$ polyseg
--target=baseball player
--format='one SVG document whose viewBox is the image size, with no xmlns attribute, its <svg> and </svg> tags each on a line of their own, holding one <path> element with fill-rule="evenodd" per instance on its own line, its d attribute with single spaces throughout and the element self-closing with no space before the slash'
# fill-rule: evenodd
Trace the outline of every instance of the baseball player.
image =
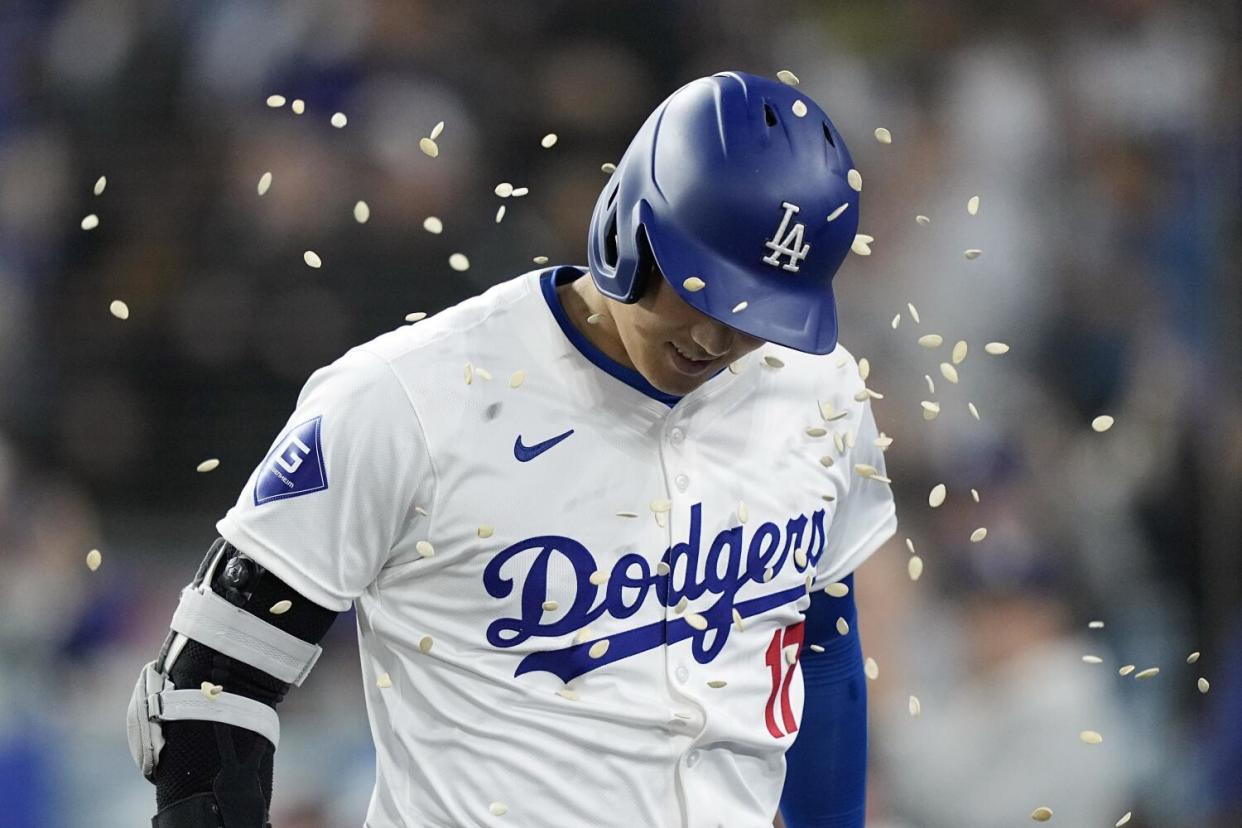
<svg viewBox="0 0 1242 828">
<path fill-rule="evenodd" d="M 819 106 L 793 86 L 737 71 L 688 83 L 662 103 L 639 130 L 600 196 L 590 223 L 588 267 L 548 267 L 513 278 L 416 324 L 381 335 L 311 375 L 286 426 L 217 527 L 219 535 L 181 599 L 160 655 L 142 670 L 127 716 L 132 753 L 157 792 L 156 828 L 251 828 L 267 824 L 281 699 L 311 672 L 334 616 L 355 605 L 367 707 L 377 753 L 376 781 L 365 823 L 370 828 L 488 826 L 745 828 L 862 825 L 866 752 L 865 685 L 852 588 L 852 572 L 896 529 L 895 511 L 869 400 L 854 359 L 839 345 L 831 281 L 856 235 L 861 185 L 842 137 Z"/>
</svg>

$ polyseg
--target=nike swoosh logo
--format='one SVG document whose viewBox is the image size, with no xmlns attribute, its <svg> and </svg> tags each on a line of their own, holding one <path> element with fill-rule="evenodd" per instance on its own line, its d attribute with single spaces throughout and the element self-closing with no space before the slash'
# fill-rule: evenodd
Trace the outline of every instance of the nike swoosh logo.
<svg viewBox="0 0 1242 828">
<path fill-rule="evenodd" d="M 523 445 L 520 433 L 514 443 L 514 455 L 519 462 L 528 462 L 556 445 L 573 434 L 575 430 L 571 429 L 561 434 L 537 444 L 530 446 Z"/>
</svg>

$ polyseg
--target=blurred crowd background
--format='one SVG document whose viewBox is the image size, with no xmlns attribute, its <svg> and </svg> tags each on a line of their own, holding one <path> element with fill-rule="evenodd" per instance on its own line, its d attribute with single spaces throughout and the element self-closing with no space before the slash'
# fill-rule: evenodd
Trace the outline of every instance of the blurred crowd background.
<svg viewBox="0 0 1242 828">
<path fill-rule="evenodd" d="M 898 500 L 899 535 L 858 573 L 863 645 L 882 670 L 871 686 L 870 824 L 881 828 L 1018 826 L 1043 804 L 1066 826 L 1110 826 L 1131 810 L 1131 826 L 1242 826 L 1242 312 L 1238 5 L 1174 0 L 765 2 L 427 2 L 408 0 L 0 0 L 0 826 L 136 826 L 151 816 L 155 795 L 128 758 L 123 714 L 137 671 L 159 648 L 179 593 L 214 537 L 214 527 L 280 430 L 308 373 L 419 311 L 434 312 L 534 267 L 532 257 L 584 264 L 587 220 L 605 176 L 649 111 L 683 82 L 720 70 L 794 71 L 846 137 L 865 182 L 861 230 L 876 238 L 870 258 L 851 256 L 837 278 L 844 345 L 871 362 L 877 422 L 895 440 L 886 457 Z M 374 775 L 352 616 L 337 620 L 314 676 L 283 705 L 273 816 L 277 828 L 332 828 L 361 824 Z M 947 384 L 936 367 L 959 338 L 970 344 L 959 385 Z M 906 575 L 907 537 L 927 564 L 917 584 Z M 305 115 L 264 105 L 271 93 L 305 100 Z M 923 421 L 927 374 L 935 382 L 941 417 Z M 1161 669 L 1150 682 L 1118 675 L 1124 664 Z M 417 143 L 444 120 L 435 160 Z M 503 180 L 530 192 L 503 202 L 492 190 Z M 928 490 L 946 483 L 947 503 L 930 510 Z M 923 332 L 945 336 L 936 352 L 915 345 Z M 1106 434 L 1089 427 L 1100 413 L 1117 418 Z M 993 339 L 1012 345 L 1001 358 L 982 352 Z M 366 225 L 351 216 L 359 198 L 372 208 Z M 1078 741 L 1084 728 L 1105 734 L 1099 747 Z M 128 321 L 109 314 L 112 299 L 128 302 Z M 465 273 L 448 267 L 454 251 L 470 257 Z M 966 542 L 974 526 L 989 527 L 986 544 Z M 104 554 L 97 572 L 83 564 L 89 548 Z M 305 249 L 321 254 L 321 270 L 302 264 Z M 274 183 L 262 198 L 255 183 L 269 170 Z M 209 475 L 194 470 L 209 456 L 222 461 Z M 430 215 L 443 219 L 441 235 L 422 229 Z"/>
</svg>

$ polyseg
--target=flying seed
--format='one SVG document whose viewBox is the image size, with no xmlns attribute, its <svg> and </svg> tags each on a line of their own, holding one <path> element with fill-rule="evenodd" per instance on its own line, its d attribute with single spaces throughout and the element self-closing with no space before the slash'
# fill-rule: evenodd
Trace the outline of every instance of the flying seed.
<svg viewBox="0 0 1242 828">
<path fill-rule="evenodd" d="M 794 115 L 800 118 L 804 117 L 807 113 L 807 107 L 804 101 L 798 99 L 792 104 L 791 108 Z"/>
<path fill-rule="evenodd" d="M 423 507 L 415 505 L 415 512 L 423 516 L 427 516 L 428 513 Z"/>
<path fill-rule="evenodd" d="M 850 187 L 857 192 L 861 192 L 862 188 L 862 178 L 858 170 L 851 168 L 847 174 L 847 180 Z"/>
<path fill-rule="evenodd" d="M 309 267 L 317 269 L 322 266 L 322 261 L 319 255 L 313 251 L 309 250 L 304 252 L 304 261 Z"/>
<path fill-rule="evenodd" d="M 270 188 L 272 181 L 272 174 L 270 171 L 262 174 L 256 186 L 257 193 L 261 198 Z"/>
<path fill-rule="evenodd" d="M 980 197 L 977 194 L 968 200 L 967 207 L 967 211 L 969 215 L 973 216 L 977 214 L 979 209 Z"/>
<path fill-rule="evenodd" d="M 106 188 L 107 180 L 106 176 L 100 176 L 95 183 L 93 189 L 93 194 L 97 196 L 101 195 Z"/>
<path fill-rule="evenodd" d="M 982 250 L 978 249 L 966 249 L 964 253 L 965 258 L 969 260 L 973 260 L 977 258 L 982 254 Z"/>
<path fill-rule="evenodd" d="M 332 126 L 339 129 L 345 127 L 348 122 L 347 116 L 344 113 L 339 112 L 332 114 L 330 121 Z"/>
<path fill-rule="evenodd" d="M 918 717 L 921 713 L 921 704 L 918 698 L 914 695 L 910 695 L 908 704 L 909 714 L 912 717 Z"/>
<path fill-rule="evenodd" d="M 586 626 L 577 631 L 574 638 L 574 644 L 580 644 L 584 643 L 592 637 L 593 631 L 589 626 Z"/>
<path fill-rule="evenodd" d="M 924 565 L 921 557 L 914 555 L 908 561 L 907 567 L 909 576 L 912 581 L 917 581 L 921 576 Z"/>
<path fill-rule="evenodd" d="M 839 617 L 836 622 L 836 628 L 840 636 L 848 635 L 850 629 L 848 621 L 843 617 Z"/>
<path fill-rule="evenodd" d="M 369 220 L 370 214 L 370 209 L 365 201 L 360 200 L 354 205 L 353 214 L 356 221 L 361 224 L 365 224 Z"/>
<path fill-rule="evenodd" d="M 879 672 L 878 664 L 873 657 L 867 657 L 864 663 L 864 672 L 868 679 L 875 680 L 878 678 Z"/>
<path fill-rule="evenodd" d="M 474 376 L 474 370 L 473 366 L 470 362 L 466 362 L 464 369 L 464 379 L 466 384 L 468 385 L 472 384 Z"/>
<path fill-rule="evenodd" d="M 1095 731 L 1089 730 L 1080 731 L 1079 737 L 1082 742 L 1093 745 L 1102 743 L 1103 739 L 1101 734 Z"/>
<path fill-rule="evenodd" d="M 443 130 L 445 125 L 445 121 L 439 121 L 433 128 L 429 136 L 432 141 L 437 140 Z"/>
<path fill-rule="evenodd" d="M 985 527 L 979 527 L 972 532 L 970 536 L 970 542 L 976 543 L 981 541 L 986 538 L 987 530 Z"/>
<path fill-rule="evenodd" d="M 1088 625 L 1089 629 L 1100 629 L 1104 628 L 1105 624 L 1103 621 L 1098 620 L 1090 621 Z"/>
<path fill-rule="evenodd" d="M 1113 417 L 1109 415 L 1101 415 L 1094 418 L 1091 425 L 1094 431 L 1102 433 L 1110 429 L 1115 422 Z"/>
<path fill-rule="evenodd" d="M 429 654 L 433 646 L 434 642 L 430 635 L 424 635 L 419 641 L 417 646 L 421 653 L 425 654 Z"/>
<path fill-rule="evenodd" d="M 102 562 L 102 553 L 97 549 L 91 549 L 86 556 L 86 565 L 92 572 L 98 569 Z"/>
<path fill-rule="evenodd" d="M 541 606 L 544 611 L 552 612 L 559 608 L 559 603 L 554 600 L 548 600 L 543 602 Z"/>
<path fill-rule="evenodd" d="M 927 215 L 918 214 L 915 218 L 916 222 L 921 225 L 925 226 L 930 224 L 930 219 Z"/>
<path fill-rule="evenodd" d="M 1053 817 L 1053 810 L 1045 806 L 1042 806 L 1035 809 L 1031 814 L 1031 819 L 1038 822 L 1047 822 Z"/>
<path fill-rule="evenodd" d="M 118 319 L 125 320 L 129 318 L 129 309 L 127 304 L 121 300 L 115 300 L 110 303 L 110 313 Z"/>
<path fill-rule="evenodd" d="M 637 512 L 629 511 L 618 511 L 615 516 L 626 518 L 636 518 L 639 516 Z"/>
<path fill-rule="evenodd" d="M 827 216 L 826 221 L 831 222 L 837 218 L 848 208 L 849 204 L 848 202 L 844 202 L 836 208 Z"/>
<path fill-rule="evenodd" d="M 1128 811 L 1115 823 L 1115 828 L 1120 828 L 1129 822 L 1132 816 L 1132 812 Z"/>
<path fill-rule="evenodd" d="M 887 128 L 879 127 L 874 130 L 874 135 L 877 141 L 883 144 L 892 144 L 892 139 L 891 133 Z"/>
<path fill-rule="evenodd" d="M 1120 676 L 1124 677 L 1129 675 L 1136 669 L 1136 665 L 1130 664 L 1122 667 L 1118 671 Z"/>
<path fill-rule="evenodd" d="M 891 329 L 896 330 L 900 324 L 901 318 L 900 312 L 893 317 L 891 324 Z"/>
<path fill-rule="evenodd" d="M 706 618 L 698 613 L 690 612 L 685 614 L 684 619 L 693 629 L 700 631 L 706 630 L 708 626 L 708 622 Z"/>
<path fill-rule="evenodd" d="M 439 153 L 439 149 L 435 140 L 425 137 L 420 139 L 419 144 L 420 150 L 426 155 L 432 158 L 436 158 Z"/>
<path fill-rule="evenodd" d="M 599 586 L 607 582 L 609 576 L 609 572 L 605 570 L 595 570 L 589 577 L 589 581 L 592 585 Z"/>
<path fill-rule="evenodd" d="M 846 596 L 849 592 L 849 585 L 839 582 L 835 582 L 827 585 L 824 590 L 830 597 L 839 598 Z"/>
<path fill-rule="evenodd" d="M 723 680 L 710 680 L 707 682 L 707 686 L 714 689 L 719 689 L 724 687 L 727 685 L 727 681 Z"/>
<path fill-rule="evenodd" d="M 510 182 L 501 182 L 493 189 L 496 196 L 503 198 L 507 198 L 511 196 L 514 188 Z"/>
<path fill-rule="evenodd" d="M 609 162 L 607 162 L 601 165 L 601 171 L 605 173 L 610 175 L 616 171 L 616 164 Z"/>
<path fill-rule="evenodd" d="M 525 196 L 529 193 L 529 188 L 525 187 L 515 187 L 512 193 L 513 197 L 517 198 Z"/>
<path fill-rule="evenodd" d="M 957 384 L 959 380 L 956 368 L 951 364 L 943 361 L 940 365 L 940 370 L 945 379 L 954 384 Z"/>
<path fill-rule="evenodd" d="M 796 568 L 801 569 L 805 569 L 808 563 L 808 559 L 806 551 L 800 547 L 794 550 L 794 560 Z"/>
<path fill-rule="evenodd" d="M 1205 694 L 1209 691 L 1210 687 L 1209 681 L 1205 677 L 1200 677 L 1197 682 L 1198 689 L 1201 694 Z"/>
<path fill-rule="evenodd" d="M 843 437 L 839 432 L 833 432 L 833 438 L 834 446 L 839 454 L 844 454 L 845 448 Z M 820 435 L 811 435 L 815 437 Z"/>
<path fill-rule="evenodd" d="M 812 644 L 808 646 L 813 652 L 820 653 L 824 652 L 825 648 L 821 645 L 817 644 Z"/>
<path fill-rule="evenodd" d="M 735 606 L 732 610 L 733 623 L 738 631 L 744 631 L 744 627 L 743 618 L 738 610 Z"/>
<path fill-rule="evenodd" d="M 697 292 L 703 289 L 707 284 L 700 278 L 696 276 L 687 277 L 683 282 L 683 288 L 689 292 Z"/>
<path fill-rule="evenodd" d="M 673 608 L 674 613 L 679 615 L 685 612 L 689 604 L 688 596 L 683 595 Z"/>
<path fill-rule="evenodd" d="M 667 499 L 656 499 L 651 502 L 650 507 L 653 512 L 660 513 L 665 513 L 671 511 L 671 502 Z"/>
<path fill-rule="evenodd" d="M 857 255 L 862 256 L 869 256 L 872 252 L 868 243 L 857 238 L 851 243 L 851 251 Z"/>
<path fill-rule="evenodd" d="M 425 540 L 421 540 L 416 543 L 416 550 L 422 558 L 429 558 L 435 555 L 435 551 L 433 545 L 429 542 Z"/>
<path fill-rule="evenodd" d="M 394 685 L 388 672 L 383 672 L 378 678 L 376 683 L 379 688 L 384 689 L 390 688 Z"/>
<path fill-rule="evenodd" d="M 739 523 L 745 523 L 749 516 L 748 508 L 744 501 L 739 501 L 737 512 Z"/>
<path fill-rule="evenodd" d="M 272 94 L 266 100 L 266 105 L 271 108 L 279 108 L 284 106 L 286 102 L 285 96 L 277 94 Z"/>
<path fill-rule="evenodd" d="M 1144 680 L 1152 678 L 1159 674 L 1159 667 L 1154 667 L 1142 670 L 1135 674 L 1136 680 Z"/>
<path fill-rule="evenodd" d="M 1187 657 L 1186 662 L 1188 664 L 1193 664 L 1197 662 L 1200 657 L 1200 652 L 1198 651 L 1193 652 Z"/>
<path fill-rule="evenodd" d="M 878 473 L 876 467 L 866 464 L 859 463 L 854 465 L 854 471 L 862 477 L 872 477 Z"/>
<path fill-rule="evenodd" d="M 909 311 L 911 316 L 916 324 L 921 323 L 920 317 L 918 311 L 912 303 L 907 303 L 907 307 Z"/>
<path fill-rule="evenodd" d="M 281 615 L 287 612 L 292 606 L 292 602 L 287 599 L 283 599 L 272 605 L 269 609 L 269 613 L 276 615 Z"/>
<path fill-rule="evenodd" d="M 81 220 L 80 225 L 82 230 L 89 231 L 94 229 L 99 226 L 100 222 L 99 217 L 93 213 L 87 215 Z"/>
<path fill-rule="evenodd" d="M 804 432 L 810 437 L 816 438 L 825 436 L 827 434 L 827 430 L 821 427 L 809 427 Z"/>
<path fill-rule="evenodd" d="M 203 681 L 200 686 L 200 691 L 208 700 L 215 701 L 223 693 L 223 686 L 207 681 Z"/>
<path fill-rule="evenodd" d="M 924 377 L 930 394 L 935 395 L 935 385 L 933 380 L 929 375 L 925 374 Z"/>
<path fill-rule="evenodd" d="M 592 313 L 587 317 L 586 322 L 593 325 L 599 324 L 599 322 L 605 318 L 605 315 L 602 313 Z"/>
<path fill-rule="evenodd" d="M 748 301 L 742 301 L 733 307 L 731 313 L 738 313 L 745 309 L 748 305 Z"/>
<path fill-rule="evenodd" d="M 985 352 L 991 355 L 1001 355 L 1007 353 L 1010 349 L 1007 344 L 1000 342 L 987 342 L 984 347 Z"/>
<path fill-rule="evenodd" d="M 492 802 L 489 806 L 489 812 L 495 816 L 502 816 L 506 814 L 508 810 L 508 806 L 501 802 Z"/>
<path fill-rule="evenodd" d="M 404 316 L 405 322 L 414 323 L 426 318 L 427 313 L 423 312 L 413 312 Z"/>
<path fill-rule="evenodd" d="M 928 421 L 935 419 L 940 411 L 940 406 L 938 403 L 930 401 L 921 401 L 921 405 L 923 409 L 923 418 Z"/>
<path fill-rule="evenodd" d="M 556 693 L 567 700 L 574 701 L 579 699 L 578 693 L 567 687 L 562 687 L 557 689 Z"/>
<path fill-rule="evenodd" d="M 973 488 L 970 489 L 971 496 L 975 503 L 980 503 L 980 498 L 979 494 L 977 490 Z"/>
<path fill-rule="evenodd" d="M 301 99 L 294 99 L 291 104 L 291 109 L 295 115 L 302 115 L 305 111 L 305 102 Z"/>
<path fill-rule="evenodd" d="M 971 414 L 976 420 L 980 420 L 980 416 L 977 408 L 973 402 L 968 402 L 968 409 Z"/>
<path fill-rule="evenodd" d="M 558 137 L 555 133 L 549 133 L 542 138 L 540 142 L 541 146 L 546 149 L 553 147 L 557 143 Z"/>
<path fill-rule="evenodd" d="M 452 269 L 459 272 L 463 272 L 469 268 L 469 260 L 464 254 L 458 253 L 452 253 L 449 258 L 449 264 Z"/>
<path fill-rule="evenodd" d="M 946 487 L 944 483 L 939 483 L 932 488 L 929 494 L 928 503 L 931 508 L 937 508 L 944 503 L 946 495 Z"/>
<path fill-rule="evenodd" d="M 477 536 L 484 539 L 492 537 L 494 533 L 494 528 L 490 525 L 480 525 L 477 530 Z"/>
<path fill-rule="evenodd" d="M 905 543 L 910 554 L 916 554 L 914 544 L 911 538 L 906 537 Z"/>
<path fill-rule="evenodd" d="M 1093 664 L 1099 664 L 1103 662 L 1103 660 L 1101 657 L 1093 655 L 1082 655 L 1082 661 L 1086 663 Z"/>
<path fill-rule="evenodd" d="M 964 361 L 967 355 L 968 347 L 967 342 L 963 340 L 959 340 L 953 347 L 951 359 L 953 364 L 957 365 Z"/>
<path fill-rule="evenodd" d="M 927 334 L 920 337 L 917 341 L 919 345 L 928 349 L 939 347 L 943 342 L 943 338 L 937 334 Z"/>
<path fill-rule="evenodd" d="M 773 368 L 783 368 L 785 363 L 776 356 L 769 355 L 765 355 L 764 360 L 767 365 Z"/>
<path fill-rule="evenodd" d="M 795 86 L 799 84 L 799 79 L 791 70 L 781 69 L 776 74 L 777 78 L 783 83 L 788 85 Z"/>
<path fill-rule="evenodd" d="M 520 387 L 524 381 L 526 376 L 526 372 L 520 368 L 512 374 L 509 380 L 509 387 L 515 389 Z"/>
<path fill-rule="evenodd" d="M 440 234 L 443 229 L 443 223 L 438 217 L 430 216 L 424 220 L 423 225 L 424 230 L 433 234 Z"/>
<path fill-rule="evenodd" d="M 549 261 L 549 257 L 545 256 L 537 256 L 532 259 L 533 263 L 542 265 L 547 263 Z"/>
<path fill-rule="evenodd" d="M 196 471 L 200 473 L 206 473 L 214 470 L 219 467 L 220 463 L 219 458 L 210 458 L 199 463 L 196 468 Z"/>
</svg>

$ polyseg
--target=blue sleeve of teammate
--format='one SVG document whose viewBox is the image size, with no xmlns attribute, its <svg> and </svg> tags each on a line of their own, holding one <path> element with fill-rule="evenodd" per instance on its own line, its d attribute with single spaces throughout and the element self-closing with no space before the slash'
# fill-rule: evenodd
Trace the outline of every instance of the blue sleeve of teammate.
<svg viewBox="0 0 1242 828">
<path fill-rule="evenodd" d="M 786 753 L 787 772 L 779 809 L 787 828 L 861 828 L 864 824 L 867 741 L 866 686 L 853 591 L 853 574 L 842 581 L 850 587 L 848 595 L 836 599 L 818 590 L 805 614 L 804 646 L 800 660 L 805 691 L 804 709 L 796 739 Z M 837 618 L 844 617 L 849 624 L 849 634 L 841 636 L 836 629 Z M 812 643 L 825 647 L 821 654 L 808 649 Z"/>
</svg>

